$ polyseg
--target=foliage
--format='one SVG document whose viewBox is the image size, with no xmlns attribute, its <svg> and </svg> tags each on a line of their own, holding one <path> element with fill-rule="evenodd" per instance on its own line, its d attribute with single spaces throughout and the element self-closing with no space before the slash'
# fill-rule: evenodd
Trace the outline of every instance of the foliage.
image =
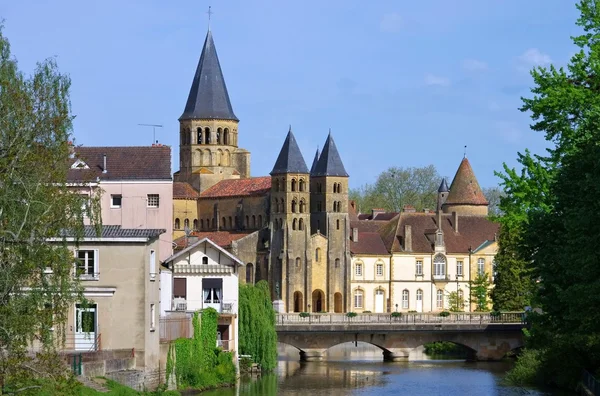
<svg viewBox="0 0 600 396">
<path fill-rule="evenodd" d="M 42 344 L 44 349 L 51 350 L 63 337 L 69 308 L 74 302 L 83 300 L 79 282 L 72 275 L 75 258 L 64 241 L 65 229 L 77 242 L 83 234 L 83 215 L 89 215 L 92 224 L 98 223 L 97 204 L 96 197 L 83 209 L 86 199 L 71 190 L 67 183 L 69 141 L 72 128 L 69 97 L 70 79 L 59 72 L 55 61 L 51 59 L 38 64 L 32 76 L 27 78 L 18 68 L 17 61 L 11 56 L 9 43 L 0 26 L 0 270 L 0 393 L 13 382 L 49 376 L 43 369 L 37 374 L 26 368 L 31 363 L 26 354 L 26 347 L 33 339 Z M 49 243 L 47 238 L 57 238 L 60 243 Z M 25 288 L 29 288 L 26 293 L 19 292 Z M 53 273 L 47 273 L 46 268 L 50 268 Z M 53 322 L 54 332 L 50 331 Z"/>
<path fill-rule="evenodd" d="M 463 297 L 456 291 L 452 291 L 447 294 L 448 302 L 449 307 L 451 312 L 460 312 L 464 311 L 465 302 Z"/>
<path fill-rule="evenodd" d="M 400 312 L 392 312 L 391 315 L 391 317 L 396 318 L 398 318 L 402 316 L 402 313 Z"/>
<path fill-rule="evenodd" d="M 275 312 L 273 308 L 268 285 L 266 281 L 260 281 L 253 286 L 246 284 L 240 285 L 239 294 L 239 334 L 240 354 L 246 355 L 250 355 L 255 362 L 260 364 L 263 370 L 269 371 L 275 368 L 277 363 L 277 337 L 275 329 Z"/>
<path fill-rule="evenodd" d="M 367 313 L 371 313 L 373 312 L 369 310 L 366 310 L 362 312 L 366 314 Z"/>
<path fill-rule="evenodd" d="M 433 342 L 424 344 L 424 352 L 429 355 L 447 355 L 460 356 L 464 355 L 468 352 L 467 348 L 461 345 L 450 342 L 442 341 L 438 342 Z"/>
<path fill-rule="evenodd" d="M 218 313 L 212 307 L 202 311 L 201 320 L 199 313 L 195 311 L 192 322 L 194 330 L 192 339 L 179 338 L 175 341 L 174 356 L 172 347 L 169 351 L 167 361 L 167 367 L 173 367 L 178 389 L 193 389 L 202 390 L 235 383 L 236 379 L 236 370 L 232 354 L 216 348 L 216 338 Z M 173 372 L 167 371 L 167 384 Z M 173 363 L 169 364 L 170 359 Z"/>
<path fill-rule="evenodd" d="M 439 316 L 442 317 L 446 317 L 450 316 L 450 312 L 446 311 L 443 311 L 439 313 Z"/>
<path fill-rule="evenodd" d="M 519 386 L 536 385 L 542 382 L 541 374 L 542 363 L 541 359 L 542 351 L 530 349 L 524 349 L 518 357 L 515 365 L 507 374 L 504 379 L 512 385 Z"/>
<path fill-rule="evenodd" d="M 380 174 L 373 185 L 367 184 L 357 189 L 350 189 L 349 198 L 357 203 L 360 212 L 365 213 L 369 212 L 374 208 L 381 208 L 387 211 L 394 212 L 400 212 L 404 205 L 413 205 L 418 212 L 426 208 L 435 209 L 437 204 L 437 190 L 442 179 L 433 165 L 420 168 L 414 167 L 405 168 L 399 167 L 392 167 Z"/>
<path fill-rule="evenodd" d="M 347 312 L 346 315 L 348 318 L 353 318 L 357 316 L 357 313 L 355 312 Z"/>
<path fill-rule="evenodd" d="M 252 381 L 242 382 L 240 386 L 240 390 L 239 394 L 250 396 L 278 395 L 278 379 L 277 375 L 273 374 L 267 374 L 262 376 L 256 380 Z"/>
<path fill-rule="evenodd" d="M 504 195 L 503 190 L 499 187 L 489 187 L 481 189 L 489 204 L 488 207 L 488 212 L 490 216 L 498 216 L 502 215 L 502 211 L 500 205 L 501 199 Z"/>
<path fill-rule="evenodd" d="M 109 392 L 103 393 L 90 388 L 81 387 L 77 394 L 83 396 L 99 396 L 103 395 L 114 396 L 177 396 L 181 393 L 172 390 L 170 391 L 163 390 L 159 388 L 155 391 L 137 391 L 110 379 L 106 379 L 106 384 L 105 385 L 109 390 Z"/>
<path fill-rule="evenodd" d="M 310 313 L 308 312 L 300 312 L 299 315 L 301 318 L 305 318 L 310 316 Z"/>
<path fill-rule="evenodd" d="M 475 309 L 476 312 L 484 312 L 489 311 L 490 299 L 490 287 L 491 283 L 489 280 L 489 276 L 486 272 L 482 274 L 478 274 L 476 278 L 470 283 L 469 288 L 470 286 L 471 301 L 475 303 L 476 306 Z"/>
</svg>

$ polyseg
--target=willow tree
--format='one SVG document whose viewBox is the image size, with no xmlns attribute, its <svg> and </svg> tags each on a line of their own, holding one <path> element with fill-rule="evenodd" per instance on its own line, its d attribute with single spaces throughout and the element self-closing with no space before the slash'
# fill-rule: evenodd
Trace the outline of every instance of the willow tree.
<svg viewBox="0 0 600 396">
<path fill-rule="evenodd" d="M 9 43 L 0 25 L 0 392 L 19 390 L 34 377 L 44 376 L 48 368 L 29 360 L 26 353 L 28 345 L 35 343 L 50 353 L 63 332 L 69 308 L 74 302 L 82 300 L 81 288 L 73 276 L 74 256 L 62 238 L 67 233 L 77 239 L 83 235 L 83 211 L 89 211 L 83 197 L 69 190 L 67 179 L 70 134 L 72 128 L 69 95 L 70 79 L 60 73 L 54 60 L 40 62 L 31 76 L 25 76 L 19 69 L 16 60 L 11 56 Z"/>
</svg>

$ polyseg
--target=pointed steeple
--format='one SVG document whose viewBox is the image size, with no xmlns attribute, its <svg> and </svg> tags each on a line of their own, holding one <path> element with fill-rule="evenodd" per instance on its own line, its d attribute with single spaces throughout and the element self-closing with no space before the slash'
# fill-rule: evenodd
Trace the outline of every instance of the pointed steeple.
<svg viewBox="0 0 600 396">
<path fill-rule="evenodd" d="M 209 30 L 206 37 L 203 48 L 189 94 L 185 109 L 179 120 L 192 119 L 218 119 L 239 121 L 235 115 L 232 108 L 218 58 L 211 31 Z"/>
<path fill-rule="evenodd" d="M 446 182 L 446 178 L 444 177 L 438 189 L 438 193 L 448 192 L 449 190 L 449 189 Z"/>
<path fill-rule="evenodd" d="M 308 174 L 309 172 L 305 162 L 290 126 L 290 128 L 274 167 L 270 174 L 301 173 Z"/>
<path fill-rule="evenodd" d="M 315 156 L 310 170 L 310 174 L 313 175 L 316 169 L 316 168 L 319 158 L 320 152 L 319 154 L 319 149 L 317 148 Z"/>
<path fill-rule="evenodd" d="M 466 156 L 462 161 L 456 173 L 449 190 L 449 193 L 444 205 L 488 205 L 488 202 L 483 193 L 479 185 L 472 168 Z"/>
<path fill-rule="evenodd" d="M 314 173 L 311 169 L 311 176 L 332 176 L 347 177 L 349 176 L 346 171 L 330 131 L 320 156 L 316 165 L 314 168 Z"/>
</svg>

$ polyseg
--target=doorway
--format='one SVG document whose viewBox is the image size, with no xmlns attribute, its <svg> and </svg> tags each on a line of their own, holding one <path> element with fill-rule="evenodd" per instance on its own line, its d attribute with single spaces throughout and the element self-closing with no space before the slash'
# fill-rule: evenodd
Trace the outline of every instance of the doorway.
<svg viewBox="0 0 600 396">
<path fill-rule="evenodd" d="M 304 308 L 303 307 L 303 297 L 301 292 L 297 291 L 295 292 L 294 293 L 294 312 L 302 312 Z"/>
<path fill-rule="evenodd" d="M 334 312 L 337 313 L 342 313 L 343 308 L 342 307 L 342 294 L 338 292 L 334 294 Z"/>
<path fill-rule="evenodd" d="M 420 313 L 421 312 L 423 311 L 423 291 L 420 289 L 418 289 L 416 293 L 416 311 Z"/>
<path fill-rule="evenodd" d="M 384 311 L 384 290 L 380 289 L 377 289 L 375 295 L 375 312 L 378 313 L 383 313 Z"/>
<path fill-rule="evenodd" d="M 75 350 L 81 351 L 82 350 L 88 351 L 94 349 L 96 340 L 97 326 L 97 304 L 86 305 L 78 304 L 76 306 L 75 319 L 76 323 L 75 328 Z"/>
<path fill-rule="evenodd" d="M 312 312 L 321 312 L 325 311 L 325 296 L 323 291 L 319 289 L 317 289 L 313 291 L 312 296 Z"/>
</svg>

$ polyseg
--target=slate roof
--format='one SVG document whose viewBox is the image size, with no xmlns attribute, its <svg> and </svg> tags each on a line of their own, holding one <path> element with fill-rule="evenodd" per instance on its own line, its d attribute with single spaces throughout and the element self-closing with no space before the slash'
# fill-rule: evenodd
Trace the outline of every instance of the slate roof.
<svg viewBox="0 0 600 396">
<path fill-rule="evenodd" d="M 346 171 L 330 131 L 318 161 L 313 172 L 311 169 L 311 176 L 334 176 L 347 177 L 349 176 Z"/>
<path fill-rule="evenodd" d="M 290 128 L 273 169 L 270 174 L 273 175 L 277 174 L 298 173 L 308 174 L 309 172 L 304 159 L 290 127 Z"/>
<path fill-rule="evenodd" d="M 352 254 L 361 254 L 384 255 L 389 254 L 383 242 L 379 233 L 375 232 L 358 232 L 358 242 L 350 241 L 350 250 Z"/>
<path fill-rule="evenodd" d="M 448 196 L 444 204 L 445 205 L 451 204 L 466 205 L 488 205 L 488 202 L 483 193 L 479 185 L 472 168 L 466 156 L 461 162 L 450 187 Z"/>
<path fill-rule="evenodd" d="M 151 239 L 157 237 L 161 234 L 167 231 L 164 229 L 124 229 L 119 225 L 102 225 L 100 233 L 97 232 L 96 227 L 88 225 L 84 225 L 84 238 L 147 238 Z M 61 234 L 65 237 L 73 236 L 72 232 L 65 231 Z"/>
<path fill-rule="evenodd" d="M 70 158 L 68 164 L 69 168 L 67 177 L 70 182 L 82 182 L 93 181 L 97 179 L 104 180 L 172 180 L 171 171 L 171 150 L 170 146 L 158 145 L 160 146 L 100 147 L 88 147 L 84 146 L 74 147 L 75 158 Z M 83 161 L 90 169 L 72 169 L 71 166 L 78 160 Z M 106 154 L 106 173 L 103 173 L 104 167 L 104 154 Z"/>
<path fill-rule="evenodd" d="M 449 191 L 449 189 L 446 182 L 446 178 L 444 177 L 438 189 L 438 193 L 447 192 Z"/>
<path fill-rule="evenodd" d="M 319 158 L 320 154 L 319 153 L 319 149 L 317 148 L 315 156 L 311 167 L 310 172 L 311 175 L 314 174 Z"/>
<path fill-rule="evenodd" d="M 211 31 L 209 30 L 206 37 L 200 58 L 192 83 L 185 109 L 179 120 L 190 119 L 209 119 L 238 120 L 233 111 L 215 47 Z"/>
<path fill-rule="evenodd" d="M 200 198 L 216 198 L 231 197 L 254 196 L 259 196 L 266 195 L 271 189 L 271 176 L 264 176 L 262 177 L 258 177 L 242 179 L 235 179 L 223 180 L 212 186 L 200 194 Z"/>
<path fill-rule="evenodd" d="M 199 197 L 199 193 L 188 183 L 184 182 L 173 182 L 173 199 L 196 199 Z"/>
<path fill-rule="evenodd" d="M 190 245 L 201 239 L 208 238 L 217 245 L 223 248 L 229 248 L 232 242 L 240 239 L 251 234 L 252 232 L 211 231 L 206 232 L 193 232 L 189 235 L 191 236 Z M 175 250 L 183 249 L 186 245 L 186 237 L 181 237 L 173 241 L 176 245 Z"/>
</svg>

